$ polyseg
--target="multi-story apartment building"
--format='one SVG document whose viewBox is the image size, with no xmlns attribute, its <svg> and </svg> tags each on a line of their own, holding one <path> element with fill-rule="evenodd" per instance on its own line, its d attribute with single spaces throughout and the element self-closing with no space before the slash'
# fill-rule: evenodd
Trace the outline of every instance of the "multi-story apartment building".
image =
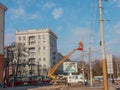
<svg viewBox="0 0 120 90">
<path fill-rule="evenodd" d="M 4 60 L 3 62 L 4 58 L 4 20 L 5 12 L 7 8 L 2 4 L 0 2 L 0 84 L 4 83 L 3 82 L 3 70 Z"/>
<path fill-rule="evenodd" d="M 28 63 L 22 66 L 21 65 L 19 69 L 18 70 L 18 74 L 19 76 L 21 72 L 23 76 L 24 75 L 31 76 L 40 75 L 47 75 L 48 70 L 56 63 L 53 62 L 56 62 L 57 58 L 54 58 L 54 53 L 57 53 L 57 37 L 55 33 L 53 32 L 48 28 L 45 29 L 44 29 L 36 30 L 38 29 L 23 31 L 16 31 L 16 43 L 22 43 L 22 45 L 28 49 L 28 57 L 26 58 L 21 58 L 19 61 L 19 63 L 29 62 Z"/>
</svg>

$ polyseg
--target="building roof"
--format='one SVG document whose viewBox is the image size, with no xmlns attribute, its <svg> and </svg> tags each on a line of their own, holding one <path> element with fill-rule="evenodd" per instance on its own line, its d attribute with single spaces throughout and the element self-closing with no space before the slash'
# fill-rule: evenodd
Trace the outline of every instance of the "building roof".
<svg viewBox="0 0 120 90">
<path fill-rule="evenodd" d="M 6 6 L 4 6 L 1 2 L 0 4 L 0 8 L 2 8 L 5 12 L 7 10 Z"/>
<path fill-rule="evenodd" d="M 57 38 L 57 36 L 51 29 L 47 28 L 43 29 L 34 29 L 22 30 L 20 31 L 16 30 L 16 35 L 26 34 L 30 33 L 28 34 L 33 33 L 50 33 Z"/>
</svg>

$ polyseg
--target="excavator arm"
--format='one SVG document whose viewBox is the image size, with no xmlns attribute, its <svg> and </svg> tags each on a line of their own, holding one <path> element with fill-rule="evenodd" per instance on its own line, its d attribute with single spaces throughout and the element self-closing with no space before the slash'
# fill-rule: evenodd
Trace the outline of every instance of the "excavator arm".
<svg viewBox="0 0 120 90">
<path fill-rule="evenodd" d="M 50 70 L 48 73 L 48 77 L 52 78 L 54 81 L 57 77 L 58 76 L 54 75 L 54 73 L 62 63 L 68 59 L 76 50 L 77 50 L 79 49 L 74 49 L 74 50 L 65 56 L 60 60 L 59 61 L 59 62 L 54 65 Z"/>
</svg>

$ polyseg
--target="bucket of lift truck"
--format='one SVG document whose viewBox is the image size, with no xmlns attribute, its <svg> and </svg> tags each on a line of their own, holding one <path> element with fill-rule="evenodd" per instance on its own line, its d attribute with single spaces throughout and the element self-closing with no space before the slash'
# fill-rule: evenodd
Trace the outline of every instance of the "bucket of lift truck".
<svg viewBox="0 0 120 90">
<path fill-rule="evenodd" d="M 83 44 L 81 40 L 79 43 L 79 45 L 77 49 L 78 50 L 83 50 Z"/>
</svg>

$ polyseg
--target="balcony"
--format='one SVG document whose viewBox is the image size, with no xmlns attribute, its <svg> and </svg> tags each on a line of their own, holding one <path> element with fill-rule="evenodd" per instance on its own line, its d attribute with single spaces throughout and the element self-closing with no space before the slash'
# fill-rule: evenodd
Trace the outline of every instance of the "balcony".
<svg viewBox="0 0 120 90">
<path fill-rule="evenodd" d="M 29 42 L 35 42 L 35 41 L 34 37 L 33 39 L 30 39 Z"/>
<path fill-rule="evenodd" d="M 30 52 L 29 54 L 29 58 L 35 58 L 35 52 Z"/>
<path fill-rule="evenodd" d="M 35 47 L 36 44 L 34 43 L 29 43 L 29 47 Z"/>
<path fill-rule="evenodd" d="M 35 61 L 31 61 L 30 60 L 29 65 L 36 65 L 36 62 Z"/>
<path fill-rule="evenodd" d="M 29 55 L 29 58 L 35 58 L 35 55 Z"/>
</svg>

